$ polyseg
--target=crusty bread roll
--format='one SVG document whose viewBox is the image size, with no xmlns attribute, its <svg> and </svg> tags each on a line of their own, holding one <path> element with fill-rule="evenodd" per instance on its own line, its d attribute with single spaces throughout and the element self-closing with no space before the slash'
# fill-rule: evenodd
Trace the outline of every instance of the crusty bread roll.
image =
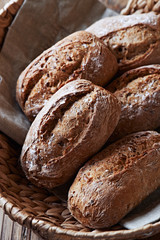
<svg viewBox="0 0 160 240">
<path fill-rule="evenodd" d="M 113 52 L 116 57 L 118 61 L 119 67 L 119 72 L 123 72 L 136 67 L 156 63 L 160 63 L 160 15 L 157 15 L 152 12 L 150 13 L 133 15 L 125 16 L 122 15 L 111 17 L 106 18 L 98 21 L 85 30 L 96 35 L 101 39 L 102 39 L 109 49 Z"/>
<path fill-rule="evenodd" d="M 136 132 L 146 130 L 154 130 L 160 126 L 160 65 L 148 65 L 131 70 L 125 73 L 120 77 L 114 80 L 107 88 L 110 91 L 118 98 L 121 103 L 121 114 L 120 119 L 117 126 L 115 130 L 110 138 L 110 142 L 112 142 L 123 137 L 124 136 Z"/>
<path fill-rule="evenodd" d="M 109 227 L 117 223 L 131 210 L 160 185 L 160 134 L 153 131 L 147 131 L 132 134 L 110 145 L 96 155 L 83 166 L 78 173 L 69 191 L 68 200 L 68 207 L 72 215 L 81 223 L 85 226 L 92 228 L 100 228 Z"/>
<path fill-rule="evenodd" d="M 18 79 L 16 93 L 19 104 L 26 115 L 30 121 L 34 121 L 33 120 L 37 114 L 46 103 L 49 98 L 63 85 L 69 81 L 83 78 L 89 80 L 98 85 L 103 86 L 114 76 L 117 71 L 118 66 L 117 61 L 115 57 L 102 41 L 95 36 L 90 33 L 84 31 L 80 31 L 70 35 L 57 43 L 49 49 L 45 51 L 32 62 L 29 65 L 22 73 Z"/>
<path fill-rule="evenodd" d="M 95 85 L 86 80 L 77 80 L 68 83 L 61 88 L 51 97 L 47 103 L 39 113 L 32 124 L 27 135 L 25 142 L 22 149 L 21 157 L 20 157 L 23 170 L 28 178 L 35 184 L 49 189 L 65 183 L 71 178 L 87 159 L 97 152 L 105 143 L 113 131 L 119 119 L 120 113 L 120 105 L 114 95 L 103 88 Z"/>
</svg>

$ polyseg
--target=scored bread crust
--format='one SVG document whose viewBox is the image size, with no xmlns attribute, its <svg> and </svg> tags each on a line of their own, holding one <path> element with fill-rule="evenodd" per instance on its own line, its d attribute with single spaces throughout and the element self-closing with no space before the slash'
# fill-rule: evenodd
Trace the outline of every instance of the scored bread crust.
<svg viewBox="0 0 160 240">
<path fill-rule="evenodd" d="M 105 143 L 113 131 L 119 119 L 120 113 L 120 104 L 114 95 L 103 88 L 97 86 L 86 80 L 76 80 L 66 84 L 53 95 L 48 102 L 39 113 L 32 124 L 30 128 L 23 146 L 21 156 L 20 158 L 22 167 L 28 179 L 35 184 L 39 186 L 51 189 L 66 182 L 71 178 L 87 159 L 97 152 Z"/>
<path fill-rule="evenodd" d="M 68 207 L 72 215 L 81 223 L 85 226 L 95 229 L 96 228 L 102 228 L 109 227 L 117 223 L 130 211 L 141 202 L 141 201 L 158 187 L 160 186 L 160 134 L 153 131 L 148 131 L 131 134 L 112 144 L 96 155 L 83 166 L 79 171 L 69 191 L 68 198 Z"/>
<path fill-rule="evenodd" d="M 160 126 L 160 65 L 148 65 L 131 70 L 125 73 L 121 76 L 113 81 L 111 84 L 106 87 L 106 89 L 112 92 L 118 98 L 121 103 L 121 116 L 116 128 L 108 141 L 113 142 L 119 139 L 128 134 L 140 131 L 149 130 L 154 130 Z"/>
<path fill-rule="evenodd" d="M 104 42 L 115 55 L 117 57 L 119 68 L 119 73 L 121 73 L 136 67 L 156 63 L 160 63 L 160 16 L 152 12 L 149 13 L 125 16 L 124 15 L 109 17 L 103 19 L 96 22 L 85 30 L 94 34 L 104 41 Z"/>
<path fill-rule="evenodd" d="M 46 103 L 51 96 L 62 86 L 69 81 L 80 79 L 86 79 L 91 81 L 95 84 L 102 86 L 108 83 L 117 71 L 118 66 L 117 61 L 115 57 L 102 41 L 92 34 L 84 31 L 80 31 L 72 34 L 63 39 L 45 51 L 33 61 L 29 64 L 27 68 L 21 73 L 17 82 L 16 94 L 17 100 L 22 109 L 30 121 L 33 121 L 35 117 L 42 108 Z"/>
</svg>

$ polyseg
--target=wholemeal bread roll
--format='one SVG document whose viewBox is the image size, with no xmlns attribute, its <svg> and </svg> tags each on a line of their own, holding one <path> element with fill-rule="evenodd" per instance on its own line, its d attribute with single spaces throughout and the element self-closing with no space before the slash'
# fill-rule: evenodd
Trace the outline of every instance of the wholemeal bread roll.
<svg viewBox="0 0 160 240">
<path fill-rule="evenodd" d="M 110 91 L 118 98 L 121 103 L 121 114 L 120 119 L 117 126 L 115 130 L 110 138 L 111 143 L 112 142 L 128 134 L 140 131 L 147 130 L 154 130 L 160 126 L 160 65 L 148 65 L 131 70 L 125 73 L 120 77 L 114 80 L 107 88 Z"/>
<path fill-rule="evenodd" d="M 39 113 L 32 124 L 27 135 L 20 158 L 21 160 L 22 167 L 27 177 L 36 185 L 51 189 L 66 182 L 71 178 L 87 159 L 97 152 L 105 143 L 113 131 L 118 121 L 120 113 L 120 106 L 115 96 L 103 88 L 97 86 L 86 80 L 77 80 L 66 84 L 55 93 Z"/>
<path fill-rule="evenodd" d="M 18 79 L 16 93 L 19 104 L 26 115 L 30 121 L 34 121 L 33 120 L 37 114 L 46 103 L 49 98 L 63 85 L 69 81 L 83 78 L 89 80 L 98 85 L 103 86 L 114 76 L 117 71 L 118 66 L 117 61 L 115 57 L 105 45 L 104 43 L 95 36 L 90 33 L 84 31 L 80 31 L 70 35 L 57 43 L 53 46 L 44 52 L 32 62 L 29 65 L 22 73 Z"/>
<path fill-rule="evenodd" d="M 116 57 L 118 61 L 119 67 L 119 72 L 123 72 L 136 67 L 156 63 L 160 63 L 160 15 L 157 15 L 152 12 L 150 13 L 125 16 L 121 15 L 107 18 L 100 20 L 95 23 L 88 28 L 87 31 L 92 33 L 96 35 L 101 39 L 102 39 L 109 49 L 113 52 Z"/>
<path fill-rule="evenodd" d="M 78 173 L 69 191 L 68 200 L 68 207 L 72 215 L 81 223 L 85 226 L 92 228 L 102 228 L 109 227 L 117 223 L 131 210 L 140 203 L 143 199 L 157 188 L 160 184 L 160 134 L 153 131 L 146 131 L 132 134 L 112 144 L 96 155 L 83 166 Z"/>
</svg>

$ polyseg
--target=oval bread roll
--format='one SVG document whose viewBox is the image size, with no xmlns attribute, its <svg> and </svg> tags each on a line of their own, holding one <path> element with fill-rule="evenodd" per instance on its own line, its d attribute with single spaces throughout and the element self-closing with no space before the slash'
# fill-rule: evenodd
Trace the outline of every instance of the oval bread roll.
<svg viewBox="0 0 160 240">
<path fill-rule="evenodd" d="M 119 139 L 128 134 L 140 131 L 149 130 L 154 130 L 160 126 L 160 65 L 150 65 L 146 66 L 131 70 L 125 73 L 120 77 L 116 79 L 108 86 L 107 85 L 107 90 L 111 91 L 118 98 L 121 103 L 121 114 L 120 119 L 117 126 L 115 130 L 110 138 L 110 142 L 114 142 L 115 140 Z"/>
<path fill-rule="evenodd" d="M 113 131 L 119 119 L 120 113 L 120 105 L 115 96 L 103 88 L 95 85 L 86 80 L 77 80 L 66 84 L 53 95 L 48 102 L 39 113 L 32 124 L 30 128 L 23 146 L 21 156 L 21 161 L 22 167 L 28 179 L 36 185 L 51 189 L 66 182 L 71 178 L 87 159 L 97 152 L 105 143 Z"/>
<path fill-rule="evenodd" d="M 160 186 L 160 134 L 153 131 L 147 131 L 132 134 L 110 145 L 96 155 L 83 166 L 78 173 L 69 191 L 68 200 L 68 207 L 72 215 L 81 223 L 85 226 L 92 228 L 102 228 L 109 227 L 117 223 L 131 210 L 136 206 L 148 195 Z"/>
<path fill-rule="evenodd" d="M 151 13 L 131 15 L 127 16 L 122 15 L 105 18 L 98 21 L 85 30 L 94 34 L 104 41 L 106 45 L 112 52 L 116 57 L 118 62 L 119 68 L 119 72 L 124 72 L 133 68 L 145 65 L 152 64 L 160 63 L 160 15 L 157 15 L 152 12 Z"/>
<path fill-rule="evenodd" d="M 32 62 L 29 65 L 21 74 L 18 80 L 17 85 L 16 94 L 19 104 L 26 115 L 31 122 L 32 122 L 38 113 L 46 103 L 51 96 L 62 86 L 69 81 L 80 79 L 86 79 L 91 81 L 95 84 L 102 86 L 108 83 L 117 71 L 118 66 L 116 58 L 100 39 L 90 33 L 84 31 L 80 31 L 70 35 L 57 43 L 53 46 L 45 51 Z"/>
</svg>

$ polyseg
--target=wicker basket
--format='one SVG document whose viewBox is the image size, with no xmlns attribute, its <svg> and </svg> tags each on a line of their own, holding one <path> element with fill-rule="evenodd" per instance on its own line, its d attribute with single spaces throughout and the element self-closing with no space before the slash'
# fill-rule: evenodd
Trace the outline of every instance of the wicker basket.
<svg viewBox="0 0 160 240">
<path fill-rule="evenodd" d="M 160 13 L 160 1 L 158 0 L 129 0 L 127 5 L 126 8 L 124 8 L 121 12 L 121 14 L 127 15 L 137 13 L 146 13 L 152 11 L 153 11 L 158 14 Z"/>
<path fill-rule="evenodd" d="M 149 224 L 143 227 L 132 230 L 124 230 L 119 224 L 111 228 L 112 229 L 100 230 L 90 229 L 83 226 L 74 219 L 70 214 L 67 208 L 66 203 L 60 200 L 55 196 L 47 191 L 33 186 L 24 176 L 19 164 L 18 159 L 21 148 L 1 133 L 0 134 L 0 206 L 4 209 L 2 213 L 0 209 L 0 214 L 4 213 L 8 215 L 10 221 L 18 223 L 22 226 L 26 227 L 45 239 L 52 239 L 56 240 L 64 239 L 69 240 L 78 239 L 103 239 L 117 240 L 124 239 L 142 239 L 160 233 L 160 221 L 153 224 Z M 20 0 L 16 1 L 11 1 L 0 13 L 0 21 L 1 45 L 7 30 L 7 28 L 10 24 L 23 1 L 24 0 Z M 1 235 L 1 239 L 12 239 L 14 238 L 6 238 Z M 28 236 L 22 239 L 30 239 Z M 160 239 L 160 234 L 158 237 L 154 239 Z M 18 237 L 14 239 L 18 240 Z M 1 224 L 0 229 L 1 231 Z"/>
<path fill-rule="evenodd" d="M 7 32 L 8 28 L 12 22 L 15 16 L 18 11 L 24 0 L 12 0 L 6 4 L 0 11 L 0 47 L 2 46 L 3 42 L 4 39 Z"/>
</svg>

